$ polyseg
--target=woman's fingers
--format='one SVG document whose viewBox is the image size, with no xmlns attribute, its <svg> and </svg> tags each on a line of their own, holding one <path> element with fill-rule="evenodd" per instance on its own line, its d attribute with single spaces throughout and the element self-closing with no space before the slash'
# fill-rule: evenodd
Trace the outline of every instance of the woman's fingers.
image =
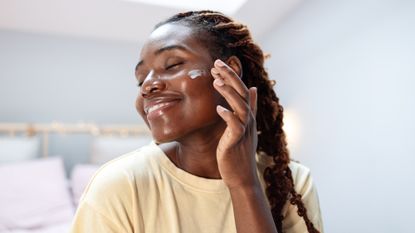
<svg viewBox="0 0 415 233">
<path fill-rule="evenodd" d="M 218 59 L 219 60 L 216 60 L 214 64 L 214 68 L 212 68 L 212 74 L 215 79 L 218 78 L 222 78 L 225 83 L 230 86 L 232 86 L 243 99 L 248 102 L 249 100 L 249 92 L 247 88 L 240 78 L 231 67 L 230 67 L 222 61 Z"/>
<path fill-rule="evenodd" d="M 249 89 L 250 103 L 251 111 L 252 111 L 255 117 L 256 117 L 257 111 L 257 89 L 256 87 L 252 87 Z"/>
<path fill-rule="evenodd" d="M 255 118 L 256 112 L 256 87 L 255 90 L 248 90 L 248 89 L 233 69 L 220 60 L 216 60 L 214 64 L 216 66 L 210 70 L 214 79 L 214 85 L 216 89 L 226 100 L 234 112 L 245 125 L 248 121 L 250 116 L 250 112 L 252 112 Z"/>
<path fill-rule="evenodd" d="M 240 140 L 241 136 L 245 134 L 245 128 L 243 124 L 242 125 L 240 121 L 231 111 L 219 105 L 217 107 L 217 112 L 226 123 L 228 127 L 227 127 L 221 140 L 222 145 L 228 145 L 228 146 L 232 145 L 236 143 Z"/>
<path fill-rule="evenodd" d="M 221 79 L 215 79 L 214 82 L 214 86 L 217 91 L 223 96 L 232 109 L 234 113 L 232 114 L 235 115 L 242 123 L 246 124 L 249 118 L 250 108 L 250 107 L 247 102 L 244 101 L 242 97 L 238 94 L 234 88 L 230 86 L 225 84 Z"/>
</svg>

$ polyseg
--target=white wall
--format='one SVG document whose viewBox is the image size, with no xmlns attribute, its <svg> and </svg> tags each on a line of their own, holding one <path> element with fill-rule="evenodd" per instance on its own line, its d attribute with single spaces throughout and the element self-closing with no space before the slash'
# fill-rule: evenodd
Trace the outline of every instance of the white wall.
<svg viewBox="0 0 415 233">
<path fill-rule="evenodd" d="M 0 34 L 0 122 L 24 122 L 49 123 L 56 121 L 65 123 L 92 122 L 99 124 L 139 124 L 143 122 L 134 107 L 135 99 L 138 91 L 134 74 L 135 66 L 138 60 L 140 44 L 106 41 L 99 41 L 86 39 L 24 33 L 2 30 Z M 86 162 L 90 153 L 90 143 L 92 138 L 87 135 L 51 135 L 49 141 L 49 155 L 63 155 L 68 172 L 75 163 Z"/>
<path fill-rule="evenodd" d="M 276 89 L 289 115 L 293 116 L 297 130 L 290 145 L 292 156 L 311 168 L 319 191 L 326 232 L 336 233 L 367 232 L 385 233 L 393 232 L 406 233 L 413 232 L 415 180 L 415 40 L 415 1 L 386 0 L 382 1 L 332 1 L 307 1 L 261 41 L 265 51 L 270 52 L 272 56 L 267 63 L 271 76 L 278 81 Z"/>
<path fill-rule="evenodd" d="M 11 31 L 0 31 L 0 121 L 24 122 L 29 121 L 49 123 L 54 120 L 66 122 L 91 121 L 99 123 L 133 123 L 142 122 L 135 110 L 134 105 L 137 89 L 134 73 L 135 66 L 138 59 L 140 44 L 105 41 L 97 41 L 93 40 L 15 32 Z"/>
</svg>

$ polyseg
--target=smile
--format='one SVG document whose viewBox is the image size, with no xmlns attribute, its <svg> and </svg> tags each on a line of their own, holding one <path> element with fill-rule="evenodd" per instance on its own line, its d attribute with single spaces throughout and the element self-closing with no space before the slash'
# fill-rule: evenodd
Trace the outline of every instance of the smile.
<svg viewBox="0 0 415 233">
<path fill-rule="evenodd" d="M 145 103 L 144 107 L 144 111 L 146 115 L 148 120 L 157 118 L 165 113 L 165 111 L 180 101 L 180 99 L 175 97 L 166 97 L 162 98 L 160 97 L 149 101 L 148 103 Z"/>
<path fill-rule="evenodd" d="M 167 106 L 172 104 L 172 102 L 163 102 L 165 103 L 161 103 L 151 106 L 149 106 L 149 107 L 145 109 L 145 113 L 148 114 L 152 112 L 163 108 Z"/>
</svg>

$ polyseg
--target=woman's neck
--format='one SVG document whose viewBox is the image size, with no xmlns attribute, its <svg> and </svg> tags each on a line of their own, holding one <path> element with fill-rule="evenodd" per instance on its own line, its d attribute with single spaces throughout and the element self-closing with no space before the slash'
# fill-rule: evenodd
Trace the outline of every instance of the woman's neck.
<svg viewBox="0 0 415 233">
<path fill-rule="evenodd" d="M 201 177 L 213 179 L 220 179 L 220 173 L 219 173 L 216 155 L 216 148 L 224 130 L 220 130 L 221 133 L 210 133 L 194 135 L 189 136 L 171 143 L 161 144 L 160 146 L 174 164 L 181 169 L 194 175 Z"/>
</svg>

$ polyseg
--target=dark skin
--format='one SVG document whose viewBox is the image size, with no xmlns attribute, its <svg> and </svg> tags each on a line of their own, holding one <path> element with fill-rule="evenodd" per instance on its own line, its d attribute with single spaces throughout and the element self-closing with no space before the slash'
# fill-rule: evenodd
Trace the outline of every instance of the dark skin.
<svg viewBox="0 0 415 233">
<path fill-rule="evenodd" d="M 248 89 L 241 80 L 242 70 L 241 62 L 233 55 L 224 62 L 212 58 L 206 45 L 199 41 L 193 33 L 192 28 L 175 24 L 167 24 L 155 29 L 142 50 L 139 63 L 136 69 L 136 77 L 141 87 L 136 103 L 136 108 L 151 130 L 153 137 L 173 163 L 178 167 L 192 174 L 207 178 L 222 179 L 229 189 L 234 210 L 237 233 L 252 232 L 277 232 L 264 194 L 257 175 L 255 157 L 257 142 L 257 135 L 255 118 L 256 110 L 256 88 Z M 188 72 L 195 69 L 205 72 L 199 77 L 194 79 L 189 78 Z"/>
</svg>

